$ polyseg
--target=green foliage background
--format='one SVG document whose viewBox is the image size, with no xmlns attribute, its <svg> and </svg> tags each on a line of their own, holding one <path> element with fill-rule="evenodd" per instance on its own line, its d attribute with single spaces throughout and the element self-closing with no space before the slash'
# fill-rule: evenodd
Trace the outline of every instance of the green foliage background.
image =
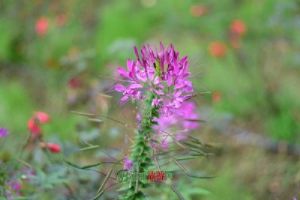
<svg viewBox="0 0 300 200">
<path fill-rule="evenodd" d="M 1 151 L 13 152 L 12 146 L 19 144 L 17 138 L 24 140 L 27 136 L 27 121 L 35 110 L 44 110 L 52 116 L 52 123 L 45 126 L 46 138 L 60 141 L 67 146 L 78 143 L 78 126 L 89 127 L 80 117 L 69 114 L 72 109 L 67 104 L 69 79 L 75 76 L 82 76 L 87 85 L 93 85 L 96 80 L 102 86 L 109 85 L 117 65 L 123 65 L 128 57 L 133 58 L 132 46 L 147 43 L 157 44 L 161 41 L 166 44 L 172 43 L 183 55 L 189 55 L 192 73 L 200 75 L 192 79 L 197 91 L 218 91 L 221 95 L 221 100 L 216 103 L 212 102 L 212 95 L 207 93 L 197 99 L 200 109 L 207 108 L 211 110 L 209 119 L 224 114 L 232 119 L 232 124 L 245 128 L 276 142 L 284 142 L 297 146 L 300 142 L 300 95 L 299 91 L 300 81 L 300 23 L 300 3 L 295 0 L 238 1 L 234 0 L 204 0 L 200 2 L 195 0 L 168 0 L 160 1 L 156 0 L 64 1 L 16 1 L 2 0 L 0 4 L 0 126 L 10 129 L 11 135 Z M 294 189 L 299 183 L 299 171 L 292 178 L 285 170 L 299 166 L 299 162 L 286 155 L 279 158 L 268 154 L 255 147 L 240 147 L 215 157 L 216 160 L 196 163 L 194 167 L 200 167 L 210 162 L 218 164 L 208 164 L 207 170 L 218 175 L 216 179 L 205 181 L 195 181 L 193 191 L 182 186 L 183 193 L 191 199 L 260 199 L 273 198 L 290 199 L 298 194 Z M 248 29 L 241 40 L 241 46 L 238 50 L 230 47 L 229 30 L 231 22 L 236 19 L 241 19 Z M 209 121 L 197 134 L 211 142 L 230 145 L 234 142 L 214 130 L 213 121 Z M 117 126 L 111 122 L 104 126 L 99 144 L 103 147 L 117 143 L 118 127 L 112 131 L 109 127 Z M 261 177 L 257 171 L 254 163 L 249 162 L 247 158 L 254 150 L 256 159 L 266 158 L 271 162 L 276 161 L 275 167 L 267 163 L 262 166 L 268 176 Z M 227 45 L 226 55 L 221 58 L 214 57 L 208 52 L 209 45 L 215 41 L 221 41 Z M 39 37 L 35 31 L 35 24 L 40 17 L 46 17 L 50 24 L 46 35 Z M 204 6 L 208 11 L 202 16 L 196 17 L 191 14 L 192 6 Z M 109 114 L 118 118 L 119 107 L 115 97 L 109 109 Z M 66 17 L 66 23 L 61 26 L 57 25 L 57 18 L 60 14 Z M 89 105 L 82 103 L 75 108 L 81 110 L 87 110 Z M 84 155 L 82 161 L 88 160 L 88 155 Z M 244 176 L 240 177 L 238 172 L 245 172 Z M 49 190 L 49 199 L 54 196 Z M 197 192 L 196 187 L 202 187 Z M 278 184 L 279 188 L 272 186 Z M 277 175 L 272 177 L 272 172 Z"/>
</svg>

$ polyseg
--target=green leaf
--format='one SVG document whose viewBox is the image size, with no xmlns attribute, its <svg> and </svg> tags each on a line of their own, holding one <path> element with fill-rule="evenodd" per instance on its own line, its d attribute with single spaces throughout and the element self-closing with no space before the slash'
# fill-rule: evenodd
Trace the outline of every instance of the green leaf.
<svg viewBox="0 0 300 200">
<path fill-rule="evenodd" d="M 67 161 L 65 160 L 66 163 L 71 166 L 75 168 L 85 170 L 83 169 L 88 169 L 99 166 L 103 164 L 113 164 L 111 163 L 105 163 L 101 162 L 93 164 L 82 166 L 77 165 L 69 161 Z"/>
</svg>

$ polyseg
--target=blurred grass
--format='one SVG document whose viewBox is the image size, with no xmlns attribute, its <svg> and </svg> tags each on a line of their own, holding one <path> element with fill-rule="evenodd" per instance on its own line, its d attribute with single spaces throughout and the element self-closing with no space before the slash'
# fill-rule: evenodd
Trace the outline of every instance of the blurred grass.
<svg viewBox="0 0 300 200">
<path fill-rule="evenodd" d="M 300 24 L 300 7 L 297 1 L 270 0 L 262 1 L 205 0 L 200 2 L 192 0 L 187 1 L 173 0 L 158 1 L 152 0 L 141 0 L 86 1 L 45 2 L 41 1 L 23 2 L 13 2 L 6 0 L 0 3 L 0 115 L 0 125 L 8 128 L 15 135 L 27 133 L 26 123 L 35 110 L 48 111 L 52 118 L 52 123 L 44 127 L 47 138 L 57 138 L 65 142 L 78 140 L 76 128 L 82 119 L 69 113 L 70 109 L 66 102 L 69 90 L 67 84 L 70 78 L 81 73 L 88 74 L 85 78 L 90 85 L 101 76 L 100 87 L 111 84 L 110 80 L 116 65 L 121 64 L 129 57 L 133 57 L 132 46 L 148 42 L 156 44 L 160 41 L 174 43 L 179 50 L 190 57 L 194 85 L 198 91 L 218 91 L 221 95 L 221 101 L 213 103 L 210 95 L 205 95 L 199 105 L 208 106 L 221 113 L 225 112 L 234 116 L 236 123 L 247 124 L 252 130 L 278 141 L 286 141 L 299 146 L 300 119 L 299 66 Z M 256 197 L 268 196 L 262 190 L 254 187 L 249 191 L 247 184 L 235 181 L 238 177 L 233 173 L 235 168 L 224 166 L 219 177 L 211 181 L 208 188 L 213 194 L 203 199 L 257 199 Z M 235 19 L 241 19 L 248 28 L 241 40 L 241 46 L 238 50 L 230 47 L 229 31 L 230 23 Z M 215 41 L 222 41 L 227 47 L 226 55 L 221 58 L 213 57 L 208 50 L 210 44 Z M 39 37 L 35 31 L 35 24 L 40 17 L 46 17 L 49 22 L 49 28 L 46 35 Z M 234 155 L 225 155 L 220 159 L 233 165 L 235 156 L 247 157 L 250 153 L 233 152 Z M 199 17 L 192 16 L 191 6 L 200 6 L 207 8 L 207 13 Z M 59 26 L 56 19 L 60 15 L 64 15 L 66 19 L 65 25 Z M 293 167 L 293 162 L 282 156 L 281 163 L 287 163 L 287 168 Z M 79 102 L 78 109 L 88 109 L 87 102 Z M 261 187 L 267 187 L 269 178 L 261 183 Z M 285 183 L 288 186 L 292 179 L 286 178 Z M 247 173 L 257 175 L 250 169 Z M 272 166 L 263 166 L 271 171 Z M 91 90 L 87 86 L 84 90 Z"/>
<path fill-rule="evenodd" d="M 31 115 L 34 108 L 34 106 L 27 93 L 25 87 L 16 82 L 5 82 L 1 81 L 0 86 L 1 95 L 0 98 L 0 109 L 1 113 L 0 118 L 1 125 L 9 128 L 13 132 L 26 132 L 27 120 Z"/>
</svg>

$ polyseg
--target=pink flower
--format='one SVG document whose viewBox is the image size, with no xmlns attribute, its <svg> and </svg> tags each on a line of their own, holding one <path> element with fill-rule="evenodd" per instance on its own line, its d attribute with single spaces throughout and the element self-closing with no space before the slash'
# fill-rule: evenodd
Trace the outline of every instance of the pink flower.
<svg viewBox="0 0 300 200">
<path fill-rule="evenodd" d="M 133 161 L 127 158 L 129 157 L 125 156 L 123 160 L 123 169 L 126 170 L 131 170 L 133 166 Z"/>
<path fill-rule="evenodd" d="M 36 22 L 35 26 L 35 30 L 38 35 L 38 36 L 42 36 L 46 35 L 46 34 L 48 31 L 48 25 L 49 27 L 48 19 L 44 17 L 40 17 Z"/>
<path fill-rule="evenodd" d="M 137 48 L 134 48 L 136 60 L 127 60 L 127 69 L 119 67 L 118 70 L 119 75 L 122 80 L 122 84 L 119 83 L 114 86 L 115 91 L 122 93 L 121 103 L 123 104 L 130 100 L 142 100 L 146 98 L 146 93 L 151 92 L 157 96 L 151 105 L 161 107 L 161 112 L 169 112 L 180 107 L 182 103 L 192 95 L 193 89 L 192 84 L 189 79 L 190 74 L 189 71 L 188 61 L 187 57 L 180 58 L 178 52 L 174 50 L 173 44 L 166 48 L 161 44 L 159 49 L 153 50 L 149 45 L 143 46 L 139 54 Z"/>
<path fill-rule="evenodd" d="M 44 112 L 39 111 L 35 113 L 35 117 L 39 120 L 40 123 L 45 124 L 43 123 L 48 123 L 50 120 L 50 118 L 48 114 Z"/>
<path fill-rule="evenodd" d="M 32 134 L 36 136 L 41 134 L 41 129 L 37 121 L 34 117 L 33 117 L 29 119 L 27 124 L 28 128 L 28 129 Z"/>
<path fill-rule="evenodd" d="M 27 125 L 30 132 L 34 135 L 40 135 L 41 133 L 41 129 L 40 125 L 43 124 L 48 123 L 50 120 L 50 118 L 48 114 L 44 112 L 38 111 L 39 112 L 35 112 L 35 113 L 28 121 Z"/>
<path fill-rule="evenodd" d="M 189 66 L 187 57 L 180 58 L 179 54 L 172 45 L 166 48 L 161 43 L 159 49 L 152 49 L 149 45 L 143 46 L 139 53 L 136 47 L 134 48 L 136 59 L 127 61 L 127 68 L 125 69 L 121 67 L 118 68 L 118 72 L 121 79 L 114 87 L 115 91 L 122 93 L 121 103 L 123 104 L 130 100 L 137 101 L 144 101 L 150 93 L 154 95 L 151 104 L 154 107 L 158 108 L 159 116 L 155 120 L 157 124 L 152 127 L 156 133 L 153 137 L 154 141 L 151 145 L 157 147 L 157 141 L 162 149 L 167 149 L 172 140 L 181 140 L 185 139 L 190 131 L 199 127 L 199 116 L 196 111 L 196 107 L 194 103 L 189 101 L 193 95 L 193 86 L 189 78 L 190 77 Z M 125 159 L 125 163 L 130 162 Z"/>
<path fill-rule="evenodd" d="M 182 104 L 179 108 L 174 110 L 171 114 L 163 114 L 163 112 L 157 120 L 156 118 L 157 124 L 154 128 L 155 132 L 157 133 L 155 137 L 156 137 L 156 140 L 160 141 L 160 146 L 164 149 L 168 149 L 170 143 L 174 140 L 180 141 L 186 139 L 188 134 L 193 130 L 197 129 L 199 126 L 199 120 L 200 116 L 199 115 L 196 111 L 196 107 L 195 103 L 186 101 L 182 103 Z"/>
</svg>

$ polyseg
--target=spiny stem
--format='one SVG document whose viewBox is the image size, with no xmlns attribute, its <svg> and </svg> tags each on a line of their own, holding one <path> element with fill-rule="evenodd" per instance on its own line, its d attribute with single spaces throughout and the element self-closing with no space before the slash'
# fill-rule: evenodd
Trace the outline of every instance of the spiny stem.
<svg viewBox="0 0 300 200">
<path fill-rule="evenodd" d="M 145 102 L 145 106 L 144 111 L 142 114 L 142 120 L 139 128 L 135 137 L 134 146 L 133 144 L 131 157 L 133 162 L 133 172 L 137 173 L 135 175 L 136 179 L 131 182 L 126 184 L 130 184 L 128 189 L 125 194 L 121 196 L 121 199 L 127 200 L 131 200 L 144 199 L 145 196 L 141 190 L 143 188 L 147 187 L 147 183 L 142 179 L 139 178 L 139 175 L 148 171 L 148 168 L 152 165 L 151 156 L 152 151 L 151 150 L 149 142 L 152 131 L 152 127 L 157 123 L 153 120 L 159 116 L 158 110 L 160 109 L 156 106 L 152 106 L 152 102 L 156 95 L 149 93 L 148 97 Z"/>
</svg>

